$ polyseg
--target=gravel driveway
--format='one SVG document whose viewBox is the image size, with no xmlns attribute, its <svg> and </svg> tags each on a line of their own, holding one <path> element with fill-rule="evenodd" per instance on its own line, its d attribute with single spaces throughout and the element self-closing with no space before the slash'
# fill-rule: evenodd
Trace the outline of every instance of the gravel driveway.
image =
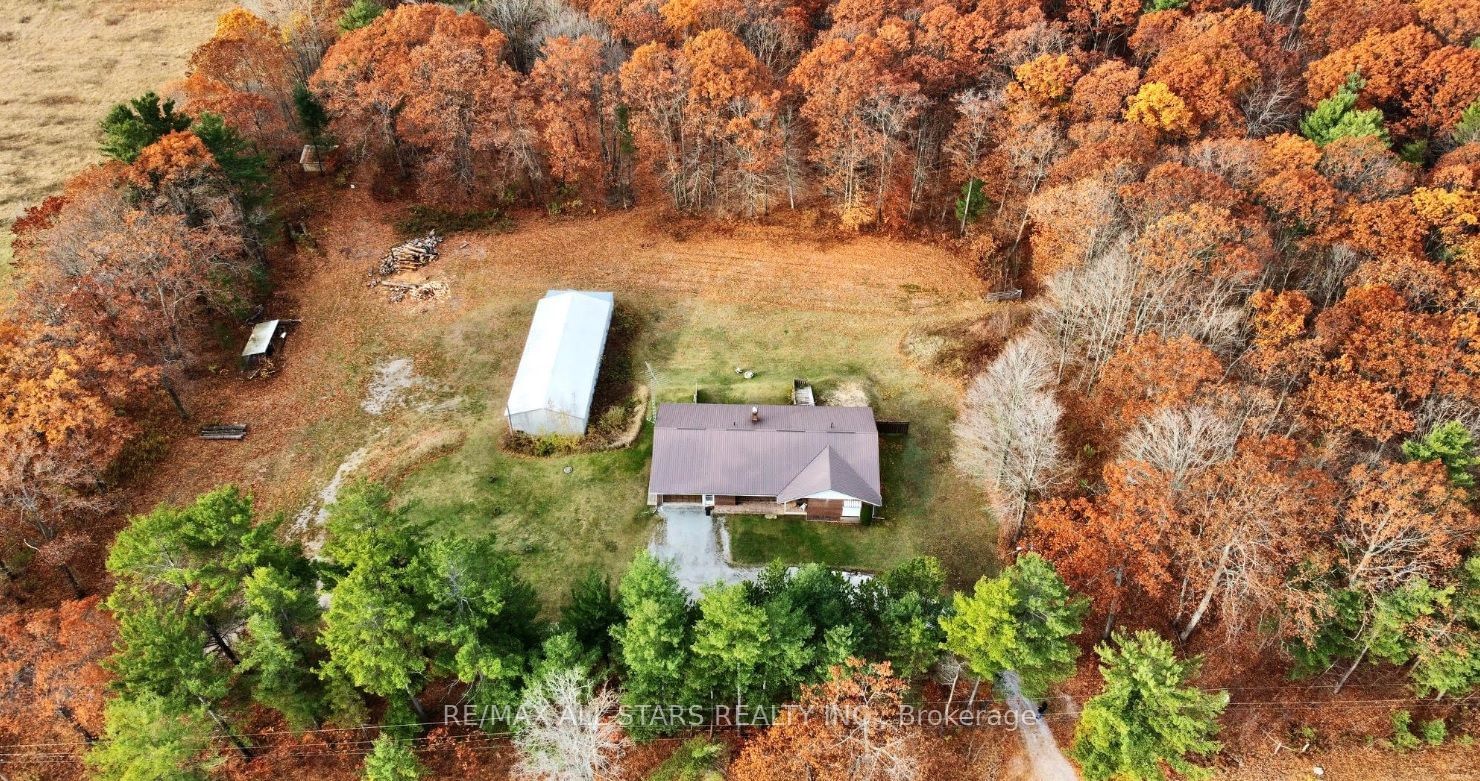
<svg viewBox="0 0 1480 781">
<path fill-rule="evenodd" d="M 703 512 L 702 508 L 695 506 L 665 506 L 659 509 L 662 520 L 649 545 L 649 552 L 659 559 L 673 563 L 678 582 L 697 598 L 701 588 L 714 582 L 733 583 L 751 578 L 759 572 L 759 568 L 733 566 L 729 562 L 729 540 L 723 525 Z"/>
</svg>

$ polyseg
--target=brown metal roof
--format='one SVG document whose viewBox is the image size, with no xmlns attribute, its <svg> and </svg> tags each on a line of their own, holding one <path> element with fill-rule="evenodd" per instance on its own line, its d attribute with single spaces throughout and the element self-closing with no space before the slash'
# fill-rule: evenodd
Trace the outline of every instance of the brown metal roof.
<svg viewBox="0 0 1480 781">
<path fill-rule="evenodd" d="M 778 496 L 787 491 L 796 498 L 832 490 L 874 505 L 882 504 L 879 471 L 879 441 L 872 409 L 865 407 L 758 405 L 759 422 L 751 422 L 751 404 L 662 404 L 657 413 L 649 494 L 708 494 L 750 496 Z"/>
</svg>

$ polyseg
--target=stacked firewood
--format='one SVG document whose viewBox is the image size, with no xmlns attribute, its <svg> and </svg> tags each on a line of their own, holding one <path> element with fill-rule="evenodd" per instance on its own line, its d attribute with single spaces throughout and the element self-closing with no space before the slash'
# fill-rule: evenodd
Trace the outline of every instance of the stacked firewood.
<svg viewBox="0 0 1480 781">
<path fill-rule="evenodd" d="M 213 440 L 241 440 L 245 438 L 248 428 L 247 424 L 214 424 L 201 427 L 199 435 L 202 439 Z"/>
<path fill-rule="evenodd" d="M 381 277 L 416 270 L 424 267 L 438 257 L 438 248 L 444 239 L 434 231 L 429 231 L 426 236 L 408 241 L 391 249 L 374 269 L 375 275 Z"/>
</svg>

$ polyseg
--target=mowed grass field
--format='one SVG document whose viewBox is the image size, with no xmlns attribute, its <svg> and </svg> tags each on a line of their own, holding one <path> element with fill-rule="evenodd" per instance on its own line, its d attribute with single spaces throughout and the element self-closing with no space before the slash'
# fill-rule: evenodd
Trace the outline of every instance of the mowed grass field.
<svg viewBox="0 0 1480 781">
<path fill-rule="evenodd" d="M 189 52 L 210 37 L 217 16 L 236 4 L 228 0 L 5 0 L 0 3 L 0 100 L 0 226 L 8 225 L 23 208 L 56 191 L 64 180 L 97 158 L 97 125 L 109 106 L 183 77 Z"/>
<path fill-rule="evenodd" d="M 635 382 L 647 383 L 647 365 L 657 373 L 659 401 L 704 399 L 785 403 L 794 376 L 811 380 L 822 397 L 843 386 L 861 388 L 883 418 L 910 420 L 910 437 L 884 441 L 885 517 L 866 528 L 830 526 L 807 529 L 826 541 L 809 549 L 793 545 L 779 525 L 735 534 L 735 551 L 756 560 L 822 558 L 837 566 L 877 570 L 915 553 L 938 555 L 959 583 L 991 568 L 994 533 L 980 494 L 949 465 L 950 429 L 961 380 L 913 363 L 900 349 L 911 330 L 962 322 L 991 311 L 967 266 L 932 246 L 876 239 L 824 240 L 796 228 L 749 226 L 671 235 L 656 208 L 576 220 L 521 214 L 512 233 L 454 233 L 425 274 L 451 286 L 448 301 L 393 304 L 364 284 L 365 269 L 396 241 L 393 211 L 348 190 L 322 194 L 335 202 L 330 217 L 313 227 L 316 245 L 279 264 L 278 293 L 265 315 L 302 320 L 290 338 L 281 373 L 266 381 L 245 382 L 226 366 L 189 387 L 192 423 L 164 422 L 168 445 L 134 491 L 135 511 L 161 501 L 181 502 L 219 483 L 235 482 L 253 490 L 263 511 L 295 514 L 329 482 L 347 456 L 365 447 L 369 454 L 356 474 L 388 482 L 397 501 L 440 533 L 468 537 L 492 533 L 521 557 L 523 570 L 552 606 L 589 566 L 616 575 L 651 538 L 658 520 L 645 505 L 651 431 L 623 450 L 548 458 L 516 456 L 499 448 L 503 408 L 536 302 L 550 287 L 613 290 L 630 337 L 615 357 Z M 392 357 L 413 357 L 417 380 L 406 404 L 374 416 L 360 406 L 380 364 Z M 253 427 L 244 443 L 203 442 L 189 435 L 197 421 L 245 422 Z M 738 365 L 756 373 L 749 381 L 734 373 Z"/>
</svg>

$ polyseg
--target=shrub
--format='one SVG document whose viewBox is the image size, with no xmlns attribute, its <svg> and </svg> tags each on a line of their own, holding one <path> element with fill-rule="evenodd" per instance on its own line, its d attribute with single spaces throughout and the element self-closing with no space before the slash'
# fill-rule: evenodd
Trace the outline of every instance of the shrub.
<svg viewBox="0 0 1480 781">
<path fill-rule="evenodd" d="M 1412 716 L 1408 710 L 1396 710 L 1391 715 L 1391 720 L 1393 732 L 1393 736 L 1391 741 L 1394 748 L 1401 751 L 1405 751 L 1415 749 L 1421 745 L 1420 739 L 1411 732 Z"/>
<path fill-rule="evenodd" d="M 505 232 L 512 229 L 513 223 L 501 209 L 494 208 L 483 210 L 457 211 L 424 205 L 415 205 L 410 208 L 407 216 L 394 224 L 397 232 L 404 236 L 420 236 L 432 230 L 445 234 L 463 231 L 490 230 L 497 232 Z"/>
<path fill-rule="evenodd" d="M 726 747 L 723 743 L 715 742 L 700 737 L 691 739 L 678 748 L 650 777 L 650 781 L 720 781 L 724 778 L 719 769 L 726 764 Z"/>
<path fill-rule="evenodd" d="M 504 449 L 519 454 L 538 457 L 549 457 L 581 452 L 582 438 L 566 435 L 549 434 L 537 436 L 511 430 L 504 435 L 503 442 Z"/>
<path fill-rule="evenodd" d="M 1421 737 L 1429 746 L 1437 746 L 1441 745 L 1445 742 L 1447 735 L 1447 726 L 1442 718 L 1436 718 L 1422 723 L 1420 729 Z"/>
</svg>

